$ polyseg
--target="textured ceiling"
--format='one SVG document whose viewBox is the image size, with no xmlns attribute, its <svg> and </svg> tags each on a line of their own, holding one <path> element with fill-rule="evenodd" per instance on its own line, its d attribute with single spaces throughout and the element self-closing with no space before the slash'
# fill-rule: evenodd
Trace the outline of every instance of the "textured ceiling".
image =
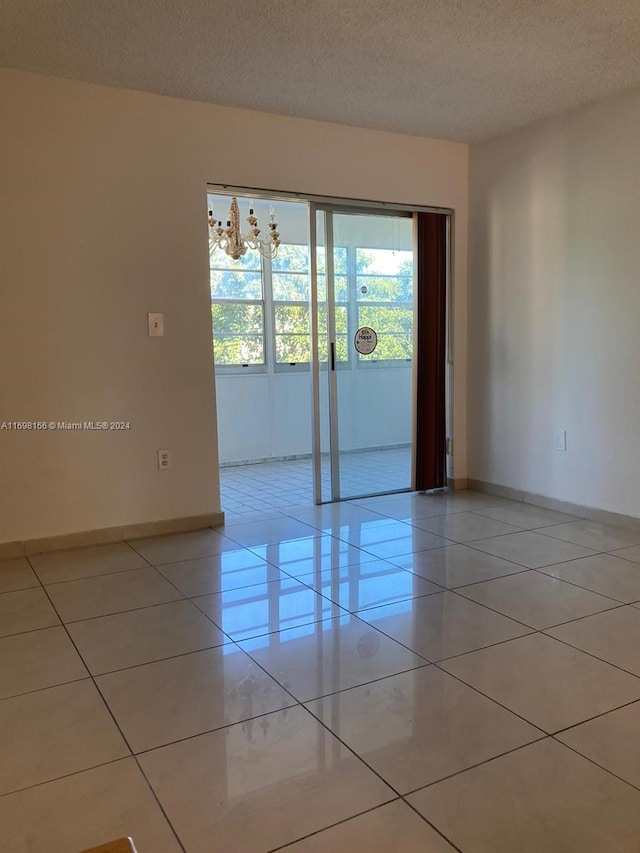
<svg viewBox="0 0 640 853">
<path fill-rule="evenodd" d="M 74 79 L 271 112 L 468 142 L 476 141 L 640 83 L 640 0 L 321 0 L 225 0 L 0 0 L 0 65 Z"/>
</svg>

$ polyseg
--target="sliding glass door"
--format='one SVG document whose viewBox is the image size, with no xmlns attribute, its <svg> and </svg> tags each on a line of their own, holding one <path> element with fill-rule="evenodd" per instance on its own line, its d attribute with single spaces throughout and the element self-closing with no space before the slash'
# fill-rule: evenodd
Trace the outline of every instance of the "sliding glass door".
<svg viewBox="0 0 640 853">
<path fill-rule="evenodd" d="M 311 204 L 311 240 L 314 424 L 314 454 L 315 498 L 318 503 L 410 489 L 413 410 L 414 281 L 413 219 L 410 213 L 384 214 L 372 209 L 349 209 Z"/>
</svg>

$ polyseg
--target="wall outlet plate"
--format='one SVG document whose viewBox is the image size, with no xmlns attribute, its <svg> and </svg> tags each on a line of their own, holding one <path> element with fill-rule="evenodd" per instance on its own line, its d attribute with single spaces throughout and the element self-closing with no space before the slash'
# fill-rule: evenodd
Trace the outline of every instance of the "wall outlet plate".
<svg viewBox="0 0 640 853">
<path fill-rule="evenodd" d="M 148 313 L 148 332 L 149 336 L 164 336 L 164 317 L 163 313 Z"/>
<path fill-rule="evenodd" d="M 158 464 L 158 470 L 168 470 L 171 466 L 171 455 L 169 450 L 157 450 Z"/>
</svg>

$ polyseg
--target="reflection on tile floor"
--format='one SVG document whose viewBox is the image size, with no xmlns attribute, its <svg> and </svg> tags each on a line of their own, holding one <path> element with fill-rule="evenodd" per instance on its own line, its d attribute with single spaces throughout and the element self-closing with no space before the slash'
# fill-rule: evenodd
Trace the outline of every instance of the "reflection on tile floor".
<svg viewBox="0 0 640 853">
<path fill-rule="evenodd" d="M 346 851 L 451 853 L 596 853 L 640 850 L 640 563 L 640 534 L 473 492 L 428 495 L 402 494 L 314 508 L 304 499 L 233 517 L 220 530 L 175 534 L 0 563 L 0 814 L 3 853 L 71 853 L 123 835 L 133 836 L 141 853 L 244 853 Z"/>
</svg>

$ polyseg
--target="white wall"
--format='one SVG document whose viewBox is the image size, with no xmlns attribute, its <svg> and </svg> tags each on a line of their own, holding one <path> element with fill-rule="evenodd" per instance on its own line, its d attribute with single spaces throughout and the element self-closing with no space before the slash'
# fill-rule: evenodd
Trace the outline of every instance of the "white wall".
<svg viewBox="0 0 640 853">
<path fill-rule="evenodd" d="M 260 374 L 219 376 L 216 381 L 217 387 L 218 421 L 220 453 L 220 461 L 224 463 L 309 454 L 311 450 L 311 401 L 310 378 L 308 373 L 297 372 L 290 374 Z"/>
<path fill-rule="evenodd" d="M 216 380 L 220 463 L 227 463 L 310 454 L 312 449 L 312 400 L 311 377 L 309 372 L 217 376 Z M 339 371 L 338 378 L 340 451 L 396 446 L 411 443 L 411 410 L 412 380 L 410 367 L 380 367 Z M 322 393 L 321 403 L 326 409 L 327 395 Z M 328 435 L 323 435 L 323 446 L 328 446 Z M 326 383 L 327 377 L 323 372 L 320 383 Z M 326 418 L 320 420 L 326 427 Z"/>
<path fill-rule="evenodd" d="M 131 431 L 120 433 L 0 433 L 0 542 L 218 511 L 219 507 L 214 380 L 211 352 L 205 192 L 207 182 L 408 203 L 450 206 L 456 209 L 456 450 L 460 476 L 465 466 L 465 375 L 467 146 L 227 108 L 5 70 L 0 71 L 2 146 L 0 153 L 0 306 L 0 403 L 2 420 L 130 420 Z M 146 311 L 164 311 L 167 336 L 158 340 L 146 337 Z M 173 450 L 173 469 L 158 473 L 155 453 L 159 447 Z"/>
<path fill-rule="evenodd" d="M 470 173 L 469 398 L 469 477 L 594 507 L 640 517 L 640 379 L 640 89 L 592 105 L 471 148 Z M 567 429 L 568 449 L 564 454 L 553 449 L 555 430 Z"/>
</svg>

